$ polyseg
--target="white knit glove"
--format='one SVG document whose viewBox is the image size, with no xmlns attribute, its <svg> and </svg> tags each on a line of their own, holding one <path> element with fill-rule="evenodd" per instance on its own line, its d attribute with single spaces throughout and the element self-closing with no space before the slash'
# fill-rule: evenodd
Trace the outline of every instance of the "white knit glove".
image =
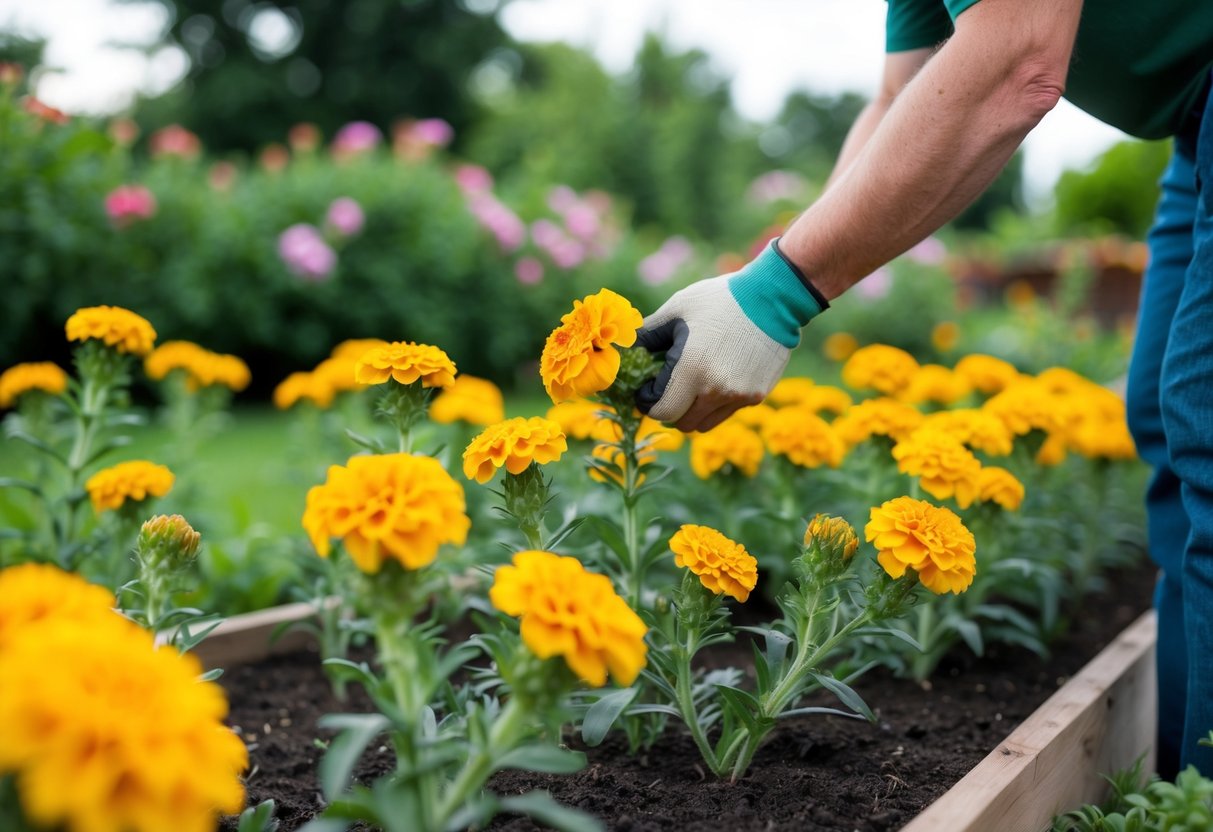
<svg viewBox="0 0 1213 832">
<path fill-rule="evenodd" d="M 663 369 L 638 391 L 636 398 L 639 409 L 659 421 L 672 422 L 682 431 L 709 430 L 739 408 L 760 402 L 772 389 L 784 371 L 792 349 L 799 343 L 801 327 L 829 306 L 825 299 L 779 251 L 776 239 L 756 259 L 738 272 L 704 280 L 679 291 L 645 320 L 636 342 L 652 352 L 666 354 Z"/>
</svg>

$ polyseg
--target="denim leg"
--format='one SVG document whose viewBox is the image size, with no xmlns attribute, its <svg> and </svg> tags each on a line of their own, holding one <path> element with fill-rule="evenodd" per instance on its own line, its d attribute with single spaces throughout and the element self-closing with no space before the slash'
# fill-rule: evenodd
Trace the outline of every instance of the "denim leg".
<svg viewBox="0 0 1213 832">
<path fill-rule="evenodd" d="M 1195 764 L 1206 776 L 1213 775 L 1213 749 L 1197 746 L 1197 740 L 1213 729 L 1213 214 L 1213 108 L 1207 108 L 1201 125 L 1196 152 L 1197 201 L 1193 237 L 1193 254 L 1178 302 L 1162 368 L 1161 406 L 1171 467 L 1181 482 L 1181 498 L 1191 524 L 1182 560 L 1183 624 L 1186 638 L 1188 678 L 1181 757 L 1181 765 Z"/>
<path fill-rule="evenodd" d="M 1157 659 L 1159 721 L 1156 745 L 1157 771 L 1169 779 L 1178 771 L 1187 689 L 1187 654 L 1185 648 L 1181 562 L 1190 524 L 1181 500 L 1180 483 L 1169 463 L 1160 402 L 1160 381 L 1162 364 L 1172 323 L 1192 254 L 1196 199 L 1193 157 L 1177 144 L 1171 162 L 1161 181 L 1162 191 L 1154 225 L 1148 237 L 1149 263 L 1143 280 L 1138 328 L 1128 374 L 1127 397 L 1127 418 L 1140 456 L 1154 472 L 1146 496 L 1149 553 L 1162 571 L 1154 594 L 1159 624 Z"/>
</svg>

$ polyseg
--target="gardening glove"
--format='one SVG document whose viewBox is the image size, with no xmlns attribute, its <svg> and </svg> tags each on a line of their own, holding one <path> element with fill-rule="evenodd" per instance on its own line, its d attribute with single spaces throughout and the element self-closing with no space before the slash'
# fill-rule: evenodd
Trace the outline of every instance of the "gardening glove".
<svg viewBox="0 0 1213 832">
<path fill-rule="evenodd" d="M 662 422 L 673 422 L 681 431 L 708 430 L 742 407 L 762 401 L 782 375 L 793 348 L 800 343 L 800 329 L 829 306 L 825 298 L 780 251 L 777 238 L 753 261 L 737 272 L 704 280 L 679 291 L 647 319 L 637 334 L 637 343 L 654 353 L 665 352 L 665 363 L 658 375 L 643 385 L 635 396 L 639 410 Z"/>
</svg>

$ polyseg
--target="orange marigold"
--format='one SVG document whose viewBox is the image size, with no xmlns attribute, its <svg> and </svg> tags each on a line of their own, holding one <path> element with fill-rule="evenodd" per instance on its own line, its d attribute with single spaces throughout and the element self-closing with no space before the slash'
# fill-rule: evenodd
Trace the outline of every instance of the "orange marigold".
<svg viewBox="0 0 1213 832">
<path fill-rule="evenodd" d="M 896 395 L 908 386 L 919 367 L 918 362 L 908 353 L 898 348 L 881 344 L 874 344 L 856 350 L 847 360 L 842 369 L 842 382 L 854 389 L 873 389 L 885 395 Z"/>
<path fill-rule="evenodd" d="M 921 412 L 909 404 L 885 397 L 861 401 L 849 408 L 831 424 L 835 431 L 850 447 L 857 445 L 873 436 L 887 436 L 897 441 L 907 436 L 921 425 L 924 418 Z"/>
<path fill-rule="evenodd" d="M 706 479 L 727 465 L 749 478 L 756 476 L 765 452 L 761 437 L 755 431 L 736 419 L 729 419 L 709 431 L 691 436 L 690 465 L 693 473 L 701 479 Z"/>
<path fill-rule="evenodd" d="M 978 501 L 983 502 L 993 502 L 1008 510 L 1014 511 L 1019 509 L 1022 504 L 1025 494 L 1024 486 L 1011 472 L 1003 468 L 992 466 L 982 467 L 978 475 Z"/>
<path fill-rule="evenodd" d="M 644 319 L 627 299 L 606 288 L 599 292 L 574 303 L 573 310 L 561 317 L 561 324 L 547 338 L 540 361 L 540 372 L 546 390 L 554 403 L 584 397 L 604 390 L 614 382 L 620 368 L 620 356 L 616 347 L 630 347 L 635 343 L 636 333 Z"/>
<path fill-rule="evenodd" d="M 959 360 L 954 368 L 954 372 L 968 381 L 973 388 L 986 395 L 999 392 L 1019 379 L 1019 371 L 1011 364 L 1001 359 L 983 354 L 970 354 Z"/>
<path fill-rule="evenodd" d="M 466 477 L 484 484 L 492 479 L 498 469 L 504 468 L 512 475 L 522 474 L 533 462 L 543 465 L 556 460 L 567 450 L 567 441 L 559 425 L 552 421 L 539 417 L 515 417 L 489 427 L 471 441 L 463 453 L 463 470 Z"/>
<path fill-rule="evenodd" d="M 972 390 L 971 385 L 964 376 L 958 375 L 948 368 L 935 364 L 927 364 L 920 367 L 913 375 L 908 385 L 900 392 L 899 397 L 910 403 L 933 402 L 945 405 L 951 405 L 968 396 Z"/>
<path fill-rule="evenodd" d="M 830 334 L 824 339 L 822 347 L 824 355 L 830 360 L 841 363 L 850 358 L 859 348 L 858 340 L 853 335 L 843 332 Z"/>
<path fill-rule="evenodd" d="M 838 468 L 846 453 L 846 445 L 830 425 L 810 410 L 796 407 L 778 409 L 763 425 L 761 431 L 762 438 L 771 454 L 784 456 L 797 465 L 811 468 L 825 465 Z"/>
<path fill-rule="evenodd" d="M 571 401 L 558 403 L 549 408 L 545 417 L 559 424 L 567 437 L 580 440 L 591 438 L 602 438 L 597 435 L 600 425 L 604 420 L 603 414 L 614 411 L 609 406 L 584 399 L 579 399 Z"/>
<path fill-rule="evenodd" d="M 381 346 L 373 347 L 355 362 L 355 380 L 362 384 L 382 384 L 392 379 L 401 384 L 407 385 L 420 381 L 424 388 L 446 387 L 453 383 L 457 370 L 455 365 L 444 351 L 434 346 L 412 342 L 394 342 Z"/>
<path fill-rule="evenodd" d="M 0 408 L 11 408 L 20 396 L 31 391 L 39 391 L 54 395 L 58 395 L 66 389 L 68 378 L 64 370 L 52 362 L 31 362 L 14 365 L 0 374 Z"/>
<path fill-rule="evenodd" d="M 317 408 L 326 409 L 332 404 L 336 391 L 326 379 L 311 372 L 295 372 L 277 385 L 273 392 L 273 404 L 280 409 L 288 409 L 301 400 L 311 401 Z"/>
<path fill-rule="evenodd" d="M 1024 435 L 1033 430 L 1041 430 L 1047 433 L 1055 433 L 1064 429 L 1070 420 L 1072 412 L 1065 396 L 1055 393 L 1034 379 L 1018 380 L 982 404 L 982 409 L 1002 419 L 1012 433 L 1016 435 Z"/>
<path fill-rule="evenodd" d="M 97 621 L 105 622 L 113 618 L 116 600 L 113 594 L 103 587 L 88 582 L 80 576 L 49 564 L 27 563 L 0 570 L 0 598 L 4 598 L 4 603 L 0 605 L 0 654 L 7 643 L 33 625 L 49 618 L 83 623 L 86 627 Z"/>
<path fill-rule="evenodd" d="M 146 319 L 124 308 L 103 305 L 78 309 L 66 322 L 66 336 L 68 341 L 79 341 L 98 340 L 122 353 L 144 356 L 151 350 L 157 336 L 153 327 Z"/>
<path fill-rule="evenodd" d="M 670 538 L 669 547 L 674 554 L 676 566 L 687 568 L 698 577 L 703 586 L 716 595 L 726 594 L 744 603 L 757 583 L 757 561 L 743 546 L 714 529 L 699 525 L 685 524 Z"/>
<path fill-rule="evenodd" d="M 893 447 L 892 453 L 898 464 L 898 469 L 904 473 L 918 477 L 923 490 L 940 500 L 953 497 L 961 508 L 967 508 L 977 496 L 977 476 L 982 466 L 975 456 L 952 436 L 937 430 L 919 429 Z"/>
<path fill-rule="evenodd" d="M 1013 446 L 1013 437 L 1005 422 L 989 412 L 978 409 L 956 409 L 928 415 L 922 423 L 922 427 L 947 433 L 965 445 L 992 456 L 1005 456 L 1011 453 Z"/>
<path fill-rule="evenodd" d="M 915 571 L 923 585 L 936 594 L 950 592 L 958 594 L 969 587 L 976 573 L 975 540 L 958 516 L 948 509 L 903 495 L 871 509 L 869 521 L 865 528 L 865 538 L 876 546 L 879 563 L 892 578 L 901 578 L 908 567 Z"/>
<path fill-rule="evenodd" d="M 168 341 L 155 348 L 144 360 L 144 368 L 147 375 L 154 380 L 163 380 L 171 371 L 180 370 L 186 374 L 188 389 L 193 390 L 214 385 L 222 385 L 236 392 L 245 389 L 251 380 L 250 371 L 244 361 L 235 356 L 216 353 L 191 342 L 183 341 Z"/>
<path fill-rule="evenodd" d="M 128 501 L 143 501 L 150 497 L 163 497 L 172 489 L 175 477 L 168 467 L 143 460 L 134 460 L 121 463 L 99 471 L 86 481 L 85 486 L 95 511 L 99 513 L 120 508 Z"/>
<path fill-rule="evenodd" d="M 431 419 L 437 423 L 446 424 L 461 421 L 475 425 L 486 426 L 505 420 L 504 398 L 501 391 L 492 381 L 460 373 L 451 385 L 440 392 L 431 403 L 429 413 Z"/>
</svg>

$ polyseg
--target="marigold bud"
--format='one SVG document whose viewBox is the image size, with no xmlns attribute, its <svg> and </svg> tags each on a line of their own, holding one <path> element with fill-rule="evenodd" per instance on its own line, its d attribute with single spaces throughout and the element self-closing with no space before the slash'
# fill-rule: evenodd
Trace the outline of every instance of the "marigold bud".
<svg viewBox="0 0 1213 832">
<path fill-rule="evenodd" d="M 187 520 L 180 515 L 157 515 L 146 521 L 141 528 L 137 544 L 140 559 L 150 564 L 167 564 L 174 568 L 184 567 L 194 560 L 199 550 L 201 537 L 200 533 L 194 530 Z"/>
<path fill-rule="evenodd" d="M 803 540 L 807 547 L 815 547 L 825 556 L 833 560 L 848 561 L 856 552 L 858 545 L 857 532 L 845 519 L 817 513 L 810 521 Z"/>
</svg>

